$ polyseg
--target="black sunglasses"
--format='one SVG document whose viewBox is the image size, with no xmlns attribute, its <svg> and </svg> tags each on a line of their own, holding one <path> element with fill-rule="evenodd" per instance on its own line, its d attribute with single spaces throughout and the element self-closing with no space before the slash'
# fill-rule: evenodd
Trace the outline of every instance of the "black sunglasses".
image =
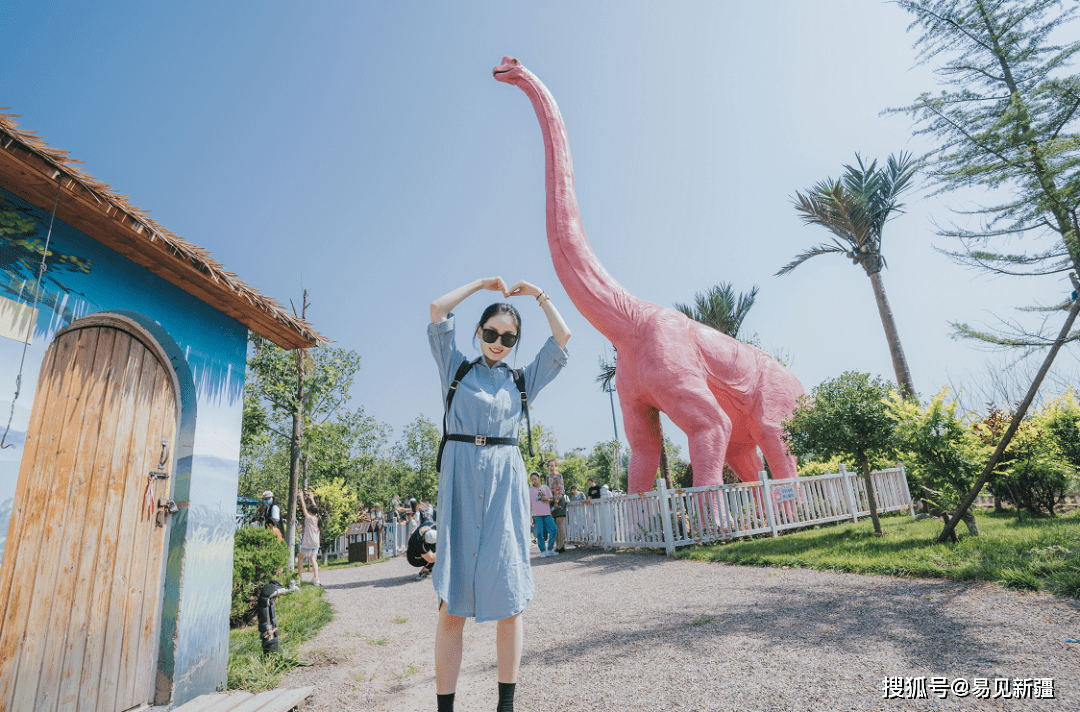
<svg viewBox="0 0 1080 712">
<path fill-rule="evenodd" d="M 493 344 L 497 340 L 501 340 L 502 345 L 508 348 L 512 348 L 516 343 L 519 335 L 511 333 L 503 333 L 501 334 L 493 329 L 482 328 L 482 338 L 485 343 Z"/>
</svg>

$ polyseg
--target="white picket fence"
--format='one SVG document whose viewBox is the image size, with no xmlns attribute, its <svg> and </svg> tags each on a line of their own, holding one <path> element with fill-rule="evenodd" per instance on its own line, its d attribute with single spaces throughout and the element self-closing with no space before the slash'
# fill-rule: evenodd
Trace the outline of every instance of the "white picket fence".
<svg viewBox="0 0 1080 712">
<path fill-rule="evenodd" d="M 575 544 L 607 547 L 664 547 L 669 555 L 677 547 L 770 532 L 775 537 L 781 531 L 846 520 L 857 522 L 859 517 L 870 514 L 864 479 L 841 465 L 839 473 L 772 481 L 762 471 L 759 482 L 668 490 L 661 479 L 655 491 L 571 503 L 567 508 L 566 541 Z M 912 511 L 912 501 L 903 467 L 872 472 L 871 476 L 878 512 Z"/>
</svg>

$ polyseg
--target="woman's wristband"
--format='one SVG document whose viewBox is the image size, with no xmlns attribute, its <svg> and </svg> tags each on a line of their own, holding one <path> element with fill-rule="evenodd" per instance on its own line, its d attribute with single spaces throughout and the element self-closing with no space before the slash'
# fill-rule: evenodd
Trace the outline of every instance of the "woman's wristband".
<svg viewBox="0 0 1080 712">
<path fill-rule="evenodd" d="M 550 297 L 543 292 L 542 292 L 536 297 L 538 305 L 542 306 L 546 301 L 550 301 Z M 545 298 L 542 300 L 541 298 Z"/>
</svg>

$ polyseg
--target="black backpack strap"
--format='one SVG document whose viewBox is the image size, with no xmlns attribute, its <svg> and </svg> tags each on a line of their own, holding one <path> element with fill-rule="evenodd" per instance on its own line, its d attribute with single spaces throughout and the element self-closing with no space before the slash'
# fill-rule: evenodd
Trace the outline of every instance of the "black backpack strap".
<svg viewBox="0 0 1080 712">
<path fill-rule="evenodd" d="M 529 453 L 530 457 L 535 457 L 531 435 L 531 422 L 529 417 L 528 400 L 525 385 L 524 373 L 523 369 L 512 369 L 515 383 L 520 393 L 522 409 L 525 415 L 527 426 L 527 430 L 529 445 Z"/>
<path fill-rule="evenodd" d="M 443 422 L 443 433 L 437 456 L 436 471 L 441 473 L 441 462 L 444 448 L 447 441 L 447 432 L 446 419 L 457 388 L 461 381 L 467 374 L 475 364 L 479 362 L 479 358 L 473 361 L 464 361 L 460 364 L 450 385 L 448 391 L 444 413 Z"/>
</svg>

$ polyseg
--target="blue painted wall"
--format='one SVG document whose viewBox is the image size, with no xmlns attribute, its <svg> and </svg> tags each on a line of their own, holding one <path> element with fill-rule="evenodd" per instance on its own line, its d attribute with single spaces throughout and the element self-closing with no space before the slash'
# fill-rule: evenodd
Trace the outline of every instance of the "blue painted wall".
<svg viewBox="0 0 1080 712">
<path fill-rule="evenodd" d="M 191 503 L 173 518 L 167 573 L 166 617 L 175 617 L 177 640 L 174 662 L 174 705 L 214 690 L 226 682 L 234 520 L 238 475 L 243 384 L 248 328 L 61 221 L 55 221 L 50 242 L 50 267 L 42 284 L 32 344 L 26 348 L 21 387 L 5 442 L 16 446 L 0 450 L 0 562 L 3 555 L 25 437 L 43 357 L 56 332 L 78 318 L 95 312 L 122 310 L 136 312 L 155 322 L 174 340 L 187 365 L 196 404 L 187 495 L 174 491 L 174 499 Z M 49 222 L 49 216 L 0 188 L 1 198 L 39 223 L 37 235 L 17 241 L 0 239 L 0 297 L 31 304 L 38 260 Z M 0 435 L 5 431 L 24 345 L 19 341 L 0 337 Z M 175 487 L 183 488 L 183 478 L 178 476 Z"/>
</svg>

